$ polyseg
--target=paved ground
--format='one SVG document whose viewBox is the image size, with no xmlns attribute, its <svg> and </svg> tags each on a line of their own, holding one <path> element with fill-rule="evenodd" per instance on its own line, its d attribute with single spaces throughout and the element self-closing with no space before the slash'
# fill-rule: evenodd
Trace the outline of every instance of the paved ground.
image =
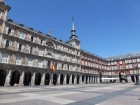
<svg viewBox="0 0 140 105">
<path fill-rule="evenodd" d="M 117 83 L 115 84 L 92 84 L 70 85 L 50 86 L 44 86 L 24 87 L 0 87 L 0 105 L 66 105 L 64 104 L 71 105 L 140 105 L 140 100 L 137 98 L 140 98 L 140 86 L 137 86 L 131 83 L 123 84 Z"/>
</svg>

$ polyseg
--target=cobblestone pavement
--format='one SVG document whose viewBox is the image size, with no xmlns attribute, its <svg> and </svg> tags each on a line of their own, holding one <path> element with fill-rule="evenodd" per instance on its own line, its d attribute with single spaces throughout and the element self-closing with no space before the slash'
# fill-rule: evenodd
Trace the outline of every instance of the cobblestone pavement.
<svg viewBox="0 0 140 105">
<path fill-rule="evenodd" d="M 113 83 L 111 84 L 89 84 L 71 85 L 67 85 L 51 86 L 47 86 L 21 87 L 0 87 L 0 105 L 140 105 L 140 100 L 137 98 L 140 98 L 140 86 L 136 85 L 135 85 L 132 83 L 123 84 L 117 83 Z"/>
</svg>

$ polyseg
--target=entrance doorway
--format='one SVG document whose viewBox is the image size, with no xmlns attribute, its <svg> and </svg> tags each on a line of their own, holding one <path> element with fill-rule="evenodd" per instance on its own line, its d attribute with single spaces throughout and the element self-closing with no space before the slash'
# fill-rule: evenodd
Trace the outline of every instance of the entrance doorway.
<svg viewBox="0 0 140 105">
<path fill-rule="evenodd" d="M 0 86 L 4 86 L 6 77 L 6 71 L 4 70 L 0 70 Z"/>
<path fill-rule="evenodd" d="M 134 83 L 135 81 L 135 80 L 134 76 L 131 76 L 131 79 Z"/>
<path fill-rule="evenodd" d="M 31 71 L 30 73 L 29 71 L 25 73 L 24 84 L 24 86 L 28 86 L 31 85 Z"/>
<path fill-rule="evenodd" d="M 77 84 L 79 84 L 79 75 L 77 75 Z"/>
<path fill-rule="evenodd" d="M 67 78 L 66 83 L 69 84 L 69 75 L 67 73 Z"/>
<path fill-rule="evenodd" d="M 38 72 L 37 71 L 35 78 L 35 85 L 40 85 L 41 79 L 41 74 Z"/>
<path fill-rule="evenodd" d="M 74 75 L 72 75 L 72 84 L 74 84 Z"/>
<path fill-rule="evenodd" d="M 53 84 L 56 85 L 57 81 L 57 74 L 54 74 L 53 77 Z"/>
<path fill-rule="evenodd" d="M 120 82 L 124 81 L 127 82 L 127 76 L 125 72 L 123 71 L 122 70 L 119 74 Z"/>
<path fill-rule="evenodd" d="M 11 86 L 14 86 L 14 84 L 19 84 L 20 72 L 18 71 L 14 71 L 12 74 L 11 82 Z"/>
<path fill-rule="evenodd" d="M 60 84 L 63 84 L 64 77 L 62 73 L 60 76 Z"/>
<path fill-rule="evenodd" d="M 88 76 L 86 76 L 86 85 L 88 81 Z"/>
<path fill-rule="evenodd" d="M 50 75 L 47 73 L 45 77 L 45 85 L 49 85 L 50 79 Z"/>
<path fill-rule="evenodd" d="M 82 83 L 84 83 L 84 75 L 82 75 Z"/>
</svg>

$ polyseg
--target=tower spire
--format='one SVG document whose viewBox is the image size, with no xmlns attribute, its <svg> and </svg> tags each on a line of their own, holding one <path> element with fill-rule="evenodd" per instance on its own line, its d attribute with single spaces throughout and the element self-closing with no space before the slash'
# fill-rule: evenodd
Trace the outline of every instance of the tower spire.
<svg viewBox="0 0 140 105">
<path fill-rule="evenodd" d="M 72 30 L 74 30 L 74 18 L 72 16 Z"/>
<path fill-rule="evenodd" d="M 76 30 L 74 28 L 74 18 L 72 16 L 72 26 L 71 35 L 70 39 L 78 39 L 78 37 L 76 35 Z"/>
</svg>

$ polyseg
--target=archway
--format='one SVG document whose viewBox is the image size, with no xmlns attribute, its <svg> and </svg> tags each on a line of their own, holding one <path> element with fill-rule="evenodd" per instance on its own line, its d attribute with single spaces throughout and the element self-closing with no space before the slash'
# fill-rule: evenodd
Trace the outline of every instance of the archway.
<svg viewBox="0 0 140 105">
<path fill-rule="evenodd" d="M 77 75 L 77 84 L 79 84 L 79 75 Z"/>
<path fill-rule="evenodd" d="M 124 79 L 125 82 L 127 82 L 127 76 L 125 72 L 124 71 L 120 71 L 119 76 L 119 77 L 121 83 Z"/>
<path fill-rule="evenodd" d="M 6 77 L 6 71 L 4 70 L 0 70 L 0 86 L 4 86 Z"/>
<path fill-rule="evenodd" d="M 88 82 L 88 76 L 86 76 L 86 85 Z"/>
<path fill-rule="evenodd" d="M 64 77 L 62 73 L 60 76 L 60 84 L 63 84 Z"/>
<path fill-rule="evenodd" d="M 131 79 L 134 83 L 135 81 L 135 80 L 134 76 L 131 76 Z"/>
<path fill-rule="evenodd" d="M 74 75 L 72 75 L 72 84 L 74 84 Z"/>
<path fill-rule="evenodd" d="M 82 83 L 84 83 L 84 75 L 82 75 Z"/>
<path fill-rule="evenodd" d="M 57 81 L 57 74 L 54 74 L 53 77 L 53 84 L 56 85 Z"/>
<path fill-rule="evenodd" d="M 31 85 L 31 71 L 30 73 L 29 71 L 25 73 L 24 84 L 24 86 L 28 86 Z"/>
<path fill-rule="evenodd" d="M 13 86 L 15 84 L 19 84 L 20 74 L 20 72 L 18 71 L 14 71 L 12 74 L 11 82 L 11 86 Z"/>
<path fill-rule="evenodd" d="M 41 75 L 38 71 L 35 76 L 35 85 L 40 85 L 41 79 Z"/>
<path fill-rule="evenodd" d="M 69 84 L 69 75 L 67 73 L 67 77 L 65 78 L 67 78 L 66 83 Z"/>
<path fill-rule="evenodd" d="M 47 73 L 45 77 L 45 85 L 49 85 L 50 79 L 50 75 Z"/>
</svg>

